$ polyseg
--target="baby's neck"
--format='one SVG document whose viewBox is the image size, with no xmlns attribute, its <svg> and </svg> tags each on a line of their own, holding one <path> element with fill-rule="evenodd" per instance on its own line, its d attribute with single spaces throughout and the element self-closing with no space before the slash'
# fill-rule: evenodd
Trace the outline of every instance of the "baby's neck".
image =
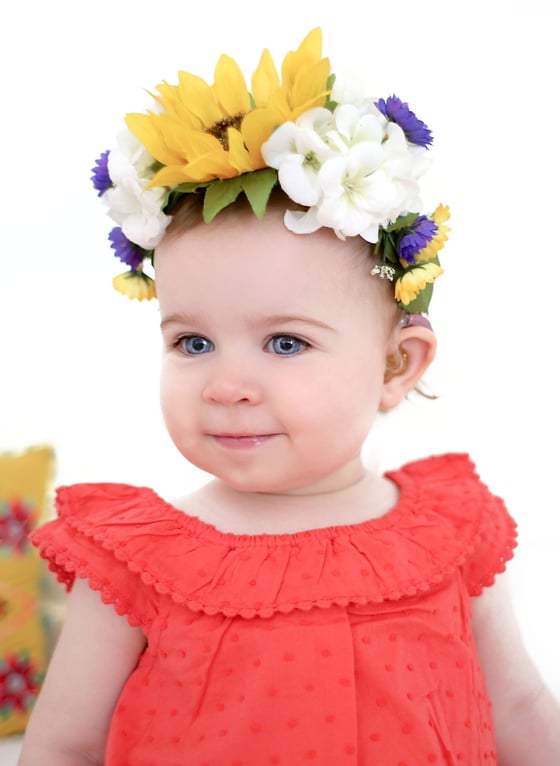
<svg viewBox="0 0 560 766">
<path fill-rule="evenodd" d="M 239 534 L 276 534 L 295 533 L 306 530 L 360 523 L 367 520 L 383 516 L 398 503 L 398 490 L 395 484 L 384 477 L 364 471 L 363 475 L 355 481 L 343 487 L 309 494 L 299 493 L 281 493 L 241 492 L 216 479 L 194 493 L 175 502 L 177 507 L 224 532 Z"/>
</svg>

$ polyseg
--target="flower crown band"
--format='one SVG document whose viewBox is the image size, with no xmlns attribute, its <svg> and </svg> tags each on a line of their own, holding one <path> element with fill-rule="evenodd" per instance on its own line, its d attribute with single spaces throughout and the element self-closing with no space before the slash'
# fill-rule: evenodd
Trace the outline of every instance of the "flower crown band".
<svg viewBox="0 0 560 766">
<path fill-rule="evenodd" d="M 371 274 L 394 282 L 395 300 L 407 313 L 427 313 L 435 279 L 443 272 L 437 256 L 447 239 L 449 210 L 441 205 L 430 215 L 422 214 L 419 180 L 429 167 L 427 152 L 433 141 L 430 129 L 397 97 L 367 99 L 359 82 L 332 74 L 328 58 L 322 57 L 322 33 L 318 27 L 307 35 L 297 50 L 285 55 L 279 76 L 268 49 L 264 51 L 252 77 L 250 92 L 237 62 L 223 54 L 216 64 L 214 85 L 181 70 L 177 86 L 164 82 L 155 87 L 153 108 L 145 113 L 125 115 L 126 128 L 118 135 L 115 149 L 105 151 L 94 164 L 92 181 L 116 226 L 108 235 L 116 256 L 130 268 L 112 281 L 115 288 L 132 299 L 155 298 L 155 281 L 144 271 L 171 220 L 170 212 L 184 194 L 203 194 L 203 218 L 206 223 L 243 194 L 257 217 L 263 218 L 272 189 L 278 185 L 290 200 L 305 210 L 285 210 L 284 223 L 294 233 L 307 234 L 327 226 L 340 238 L 359 236 L 371 244 L 375 259 Z"/>
</svg>

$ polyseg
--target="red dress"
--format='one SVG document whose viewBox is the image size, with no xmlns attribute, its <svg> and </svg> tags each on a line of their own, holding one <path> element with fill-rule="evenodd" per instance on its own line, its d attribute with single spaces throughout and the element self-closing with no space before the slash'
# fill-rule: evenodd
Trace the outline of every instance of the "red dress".
<svg viewBox="0 0 560 766">
<path fill-rule="evenodd" d="M 224 533 L 170 506 L 150 489 L 114 484 L 85 484 L 58 489 L 59 518 L 33 533 L 33 541 L 68 588 L 76 577 L 83 578 L 135 626 L 141 626 L 148 639 L 147 648 L 125 686 L 115 709 L 107 747 L 106 766 L 362 766 L 415 766 L 422 764 L 473 766 L 496 762 L 490 707 L 471 635 L 469 602 L 504 569 L 515 545 L 515 525 L 500 499 L 489 492 L 466 455 L 450 454 L 417 461 L 386 475 L 400 487 L 399 504 L 383 517 L 357 524 L 281 535 L 237 535 Z"/>
</svg>

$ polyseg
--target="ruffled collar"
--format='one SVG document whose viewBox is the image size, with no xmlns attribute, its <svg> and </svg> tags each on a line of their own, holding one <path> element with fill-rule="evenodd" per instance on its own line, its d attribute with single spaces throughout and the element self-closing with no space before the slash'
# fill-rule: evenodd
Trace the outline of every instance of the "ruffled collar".
<svg viewBox="0 0 560 766">
<path fill-rule="evenodd" d="M 384 516 L 355 524 L 322 528 L 290 534 L 239 535 L 221 532 L 213 526 L 174 507 L 149 488 L 115 484 L 82 484 L 58 489 L 59 518 L 81 535 L 97 541 L 139 576 L 143 582 L 194 610 L 247 617 L 333 605 L 362 604 L 413 595 L 432 587 L 465 563 L 477 546 L 497 499 L 485 488 L 467 455 L 455 454 L 427 458 L 386 474 L 400 489 L 399 503 Z M 509 534 L 509 557 L 516 542 L 513 521 Z"/>
</svg>

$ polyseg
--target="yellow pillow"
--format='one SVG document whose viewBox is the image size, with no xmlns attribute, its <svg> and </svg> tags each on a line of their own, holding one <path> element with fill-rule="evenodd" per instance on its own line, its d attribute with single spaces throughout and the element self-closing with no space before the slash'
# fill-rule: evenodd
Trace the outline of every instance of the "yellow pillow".
<svg viewBox="0 0 560 766">
<path fill-rule="evenodd" d="M 0 737 L 23 732 L 46 669 L 46 633 L 41 617 L 39 601 L 43 567 L 39 556 L 27 539 L 29 533 L 42 519 L 47 506 L 54 465 L 54 451 L 49 447 L 35 447 L 16 453 L 0 454 Z"/>
</svg>

